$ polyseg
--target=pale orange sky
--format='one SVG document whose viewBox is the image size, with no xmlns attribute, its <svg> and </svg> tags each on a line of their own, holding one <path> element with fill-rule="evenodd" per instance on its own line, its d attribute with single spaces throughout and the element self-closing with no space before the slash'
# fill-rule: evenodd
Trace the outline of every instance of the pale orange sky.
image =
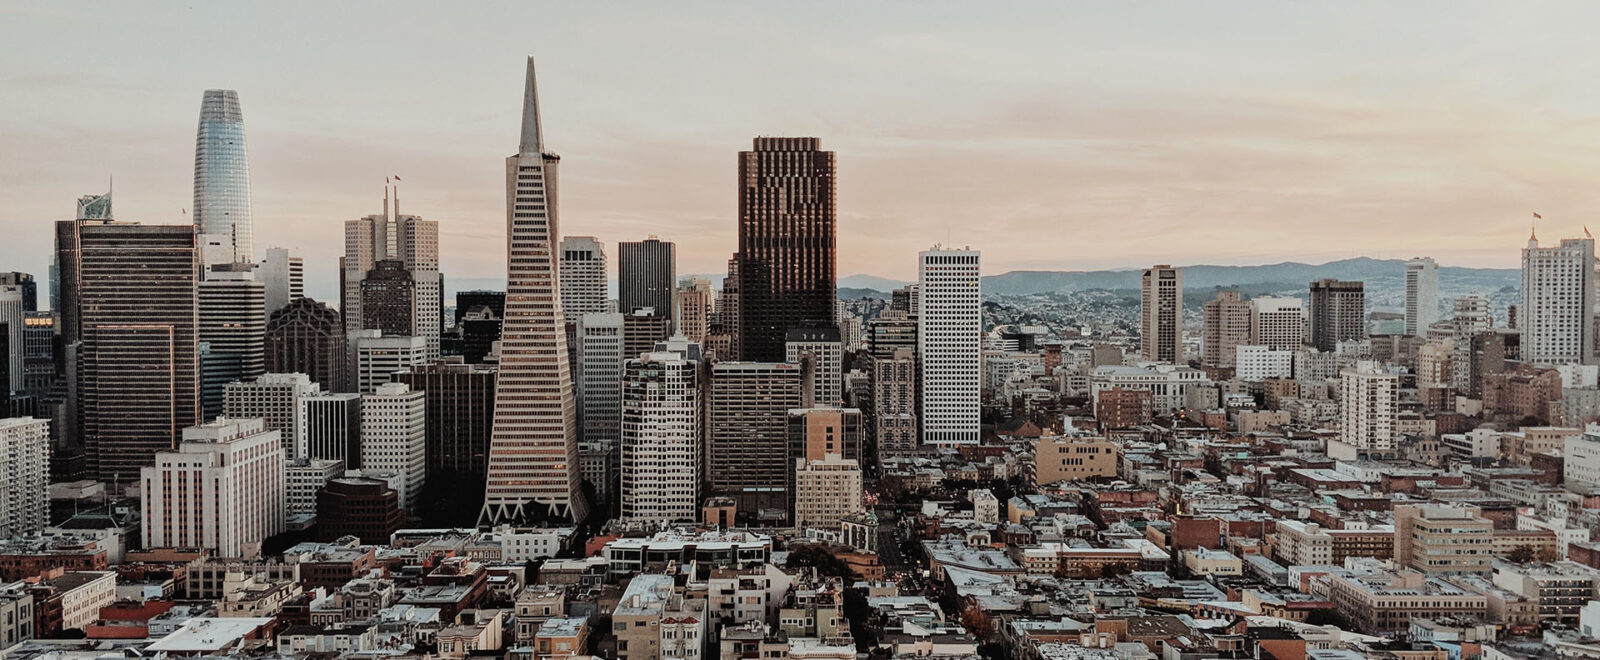
<svg viewBox="0 0 1600 660">
<path fill-rule="evenodd" d="M 1447 265 L 1515 267 L 1533 210 L 1544 214 L 1543 238 L 1580 234 L 1595 207 L 1600 166 L 1600 59 L 1592 46 L 1600 5 L 1585 3 L 997 3 L 503 4 L 75 4 L 12 1 L 0 6 L 0 144 L 0 267 L 45 274 L 51 221 L 69 218 L 77 195 L 101 191 L 114 174 L 119 219 L 178 223 L 191 201 L 194 128 L 204 88 L 237 88 L 243 105 L 252 166 L 257 249 L 287 245 L 303 253 L 316 291 L 333 290 L 342 221 L 379 210 L 383 177 L 400 173 L 405 211 L 439 221 L 446 277 L 503 276 L 503 158 L 516 147 L 523 56 L 538 57 L 547 143 L 562 156 L 563 233 L 597 235 L 609 245 L 654 234 L 679 243 L 680 273 L 720 272 L 734 246 L 735 156 L 756 135 L 815 135 L 839 155 L 840 273 L 911 278 L 917 251 L 946 240 L 984 250 L 985 272 L 1207 263 L 1237 264 L 1430 255 Z"/>
</svg>

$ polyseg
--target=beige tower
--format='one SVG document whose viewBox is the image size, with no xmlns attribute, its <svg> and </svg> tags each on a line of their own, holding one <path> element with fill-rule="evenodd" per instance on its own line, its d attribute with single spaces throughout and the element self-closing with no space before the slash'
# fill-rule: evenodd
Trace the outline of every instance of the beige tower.
<svg viewBox="0 0 1600 660">
<path fill-rule="evenodd" d="M 1249 344 L 1251 331 L 1252 305 L 1242 300 L 1240 292 L 1235 290 L 1218 291 L 1215 300 L 1206 302 L 1202 307 L 1203 329 L 1202 364 L 1209 367 L 1230 368 L 1235 366 L 1238 346 Z"/>
<path fill-rule="evenodd" d="M 534 62 L 528 58 L 521 142 L 518 153 L 507 158 L 507 292 L 485 499 L 480 524 L 518 520 L 533 512 L 529 507 L 542 507 L 550 514 L 582 519 L 587 509 L 580 496 L 573 388 L 559 297 L 557 251 L 559 236 L 557 185 L 558 156 L 544 151 L 538 108 Z"/>
<path fill-rule="evenodd" d="M 1146 360 L 1175 364 L 1183 360 L 1182 345 L 1182 275 L 1180 270 L 1167 265 L 1157 265 L 1142 272 L 1142 302 L 1141 355 Z"/>
</svg>

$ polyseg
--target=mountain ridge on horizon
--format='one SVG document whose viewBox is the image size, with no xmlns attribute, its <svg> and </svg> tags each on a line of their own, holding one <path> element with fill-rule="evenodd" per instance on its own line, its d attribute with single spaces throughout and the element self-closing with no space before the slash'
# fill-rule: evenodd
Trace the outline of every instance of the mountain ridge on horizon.
<svg viewBox="0 0 1600 660">
<path fill-rule="evenodd" d="M 1255 265 L 1217 265 L 1201 264 L 1177 267 L 1184 271 L 1185 289 L 1197 289 L 1253 285 L 1304 285 L 1314 280 L 1327 278 L 1371 281 L 1377 283 L 1403 280 L 1405 259 L 1379 259 L 1368 257 L 1353 257 L 1316 264 L 1292 261 Z M 1108 289 L 1138 289 L 1141 268 L 1074 270 L 1025 269 L 983 276 L 984 293 L 1021 295 L 1067 290 Z M 1440 279 L 1479 281 L 1484 286 L 1497 289 L 1518 276 L 1519 268 L 1483 268 L 1440 265 Z M 839 279 L 840 287 L 887 290 L 903 286 L 910 282 L 869 275 L 852 275 Z"/>
<path fill-rule="evenodd" d="M 1183 266 L 1186 289 L 1247 286 L 1262 287 L 1303 287 L 1312 280 L 1327 278 L 1357 279 L 1384 287 L 1402 285 L 1405 260 L 1355 257 L 1316 264 L 1291 261 L 1257 265 L 1205 265 Z M 984 294 L 1019 295 L 1068 290 L 1108 289 L 1138 289 L 1140 268 L 1087 270 L 1050 270 L 1036 269 L 1016 270 L 982 277 Z M 1472 288 L 1494 289 L 1513 284 L 1520 277 L 1518 268 L 1481 268 L 1440 265 L 1440 275 L 1453 289 Z M 866 274 L 854 274 L 838 278 L 838 288 L 854 294 L 862 290 L 875 291 L 885 295 L 911 281 Z M 475 288 L 504 289 L 504 278 L 452 278 L 445 274 L 446 296 L 453 296 L 456 291 Z M 721 275 L 696 274 L 701 277 L 711 277 L 715 284 L 720 284 Z"/>
</svg>

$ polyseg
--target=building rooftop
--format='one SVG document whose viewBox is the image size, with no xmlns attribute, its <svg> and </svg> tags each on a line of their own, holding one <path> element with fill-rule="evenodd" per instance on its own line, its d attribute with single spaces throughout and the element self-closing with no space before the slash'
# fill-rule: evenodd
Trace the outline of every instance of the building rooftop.
<svg viewBox="0 0 1600 660">
<path fill-rule="evenodd" d="M 272 618 L 239 617 L 235 618 L 202 617 L 188 620 L 177 630 L 150 645 L 146 651 L 173 653 L 218 653 L 228 651 L 242 638 L 273 622 Z"/>
</svg>

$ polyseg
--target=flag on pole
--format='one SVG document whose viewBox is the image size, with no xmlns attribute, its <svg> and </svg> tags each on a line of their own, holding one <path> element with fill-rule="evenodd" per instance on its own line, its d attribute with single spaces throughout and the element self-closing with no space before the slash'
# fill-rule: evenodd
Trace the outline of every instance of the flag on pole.
<svg viewBox="0 0 1600 660">
<path fill-rule="evenodd" d="M 1536 212 L 1535 211 L 1532 216 L 1537 219 L 1542 219 L 1542 215 Z"/>
<path fill-rule="evenodd" d="M 398 175 L 393 175 L 393 179 L 396 181 L 400 181 L 401 179 L 402 178 Z"/>
</svg>

